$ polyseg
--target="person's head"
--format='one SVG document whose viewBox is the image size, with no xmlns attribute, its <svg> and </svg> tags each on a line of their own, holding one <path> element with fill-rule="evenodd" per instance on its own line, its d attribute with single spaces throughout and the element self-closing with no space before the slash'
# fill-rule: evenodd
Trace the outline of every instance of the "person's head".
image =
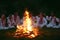
<svg viewBox="0 0 60 40">
<path fill-rule="evenodd" d="M 33 15 L 31 11 L 29 14 L 29 17 L 32 17 Z"/>
<path fill-rule="evenodd" d="M 59 25 L 60 23 L 60 17 L 59 19 Z"/>
<path fill-rule="evenodd" d="M 43 13 L 40 13 L 39 17 L 40 16 L 41 19 L 43 17 Z"/>
<path fill-rule="evenodd" d="M 52 17 L 55 16 L 54 12 L 51 12 L 51 15 Z"/>
<path fill-rule="evenodd" d="M 43 13 L 43 16 L 46 17 L 46 13 Z"/>
<path fill-rule="evenodd" d="M 9 17 L 10 20 L 12 18 L 12 14 L 10 14 Z"/>
<path fill-rule="evenodd" d="M 56 18 L 56 16 L 53 17 Z"/>
<path fill-rule="evenodd" d="M 14 15 L 18 15 L 18 12 L 14 12 Z"/>
<path fill-rule="evenodd" d="M 2 14 L 1 16 L 2 18 L 5 17 L 5 14 Z"/>
</svg>

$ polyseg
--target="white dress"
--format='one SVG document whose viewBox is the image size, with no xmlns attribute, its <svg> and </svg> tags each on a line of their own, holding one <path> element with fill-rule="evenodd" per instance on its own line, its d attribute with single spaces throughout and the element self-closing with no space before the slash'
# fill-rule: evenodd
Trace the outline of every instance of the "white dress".
<svg viewBox="0 0 60 40">
<path fill-rule="evenodd" d="M 8 29 L 13 28 L 15 28 L 13 24 L 13 21 L 10 21 L 13 19 L 10 20 L 8 16 L 7 21 L 8 25 Z"/>
<path fill-rule="evenodd" d="M 8 29 L 8 27 L 4 26 L 2 26 L 2 20 L 0 18 L 0 30 Z"/>
<path fill-rule="evenodd" d="M 0 30 L 3 29 L 1 19 L 0 17 Z"/>
<path fill-rule="evenodd" d="M 42 21 L 44 22 L 40 23 L 39 24 L 39 25 L 41 28 L 47 25 L 47 21 L 43 16 L 43 20 Z"/>
<path fill-rule="evenodd" d="M 20 18 L 21 17 L 17 16 L 16 21 L 16 25 L 20 24 Z"/>
<path fill-rule="evenodd" d="M 49 21 L 50 21 L 52 17 L 50 16 L 46 16 L 46 20 Z"/>
<path fill-rule="evenodd" d="M 37 15 L 36 17 L 36 26 L 39 26 L 39 19 L 40 19 Z"/>
<path fill-rule="evenodd" d="M 57 21 L 58 22 L 59 21 L 57 17 L 56 20 L 56 22 L 53 20 L 55 20 L 54 18 L 50 20 L 49 24 L 47 24 L 47 27 L 50 27 L 55 28 L 56 24 Z"/>
<path fill-rule="evenodd" d="M 60 28 L 60 18 L 59 20 L 57 17 L 58 25 L 57 25 L 52 28 Z"/>
</svg>

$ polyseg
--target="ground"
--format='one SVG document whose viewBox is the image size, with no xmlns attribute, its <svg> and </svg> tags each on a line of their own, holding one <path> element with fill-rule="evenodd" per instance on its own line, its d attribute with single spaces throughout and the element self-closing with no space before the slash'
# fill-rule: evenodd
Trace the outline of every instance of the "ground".
<svg viewBox="0 0 60 40">
<path fill-rule="evenodd" d="M 16 29 L 12 29 L 4 30 L 0 30 L 0 40 L 60 40 L 60 29 L 58 28 L 59 29 L 55 28 L 49 28 L 43 27 L 45 28 L 40 28 L 40 32 L 42 32 L 42 34 L 38 36 L 37 37 L 32 39 L 26 38 L 22 37 L 24 38 L 14 38 L 13 36 L 9 36 L 12 34 L 9 33 L 13 33 L 17 30 Z"/>
</svg>

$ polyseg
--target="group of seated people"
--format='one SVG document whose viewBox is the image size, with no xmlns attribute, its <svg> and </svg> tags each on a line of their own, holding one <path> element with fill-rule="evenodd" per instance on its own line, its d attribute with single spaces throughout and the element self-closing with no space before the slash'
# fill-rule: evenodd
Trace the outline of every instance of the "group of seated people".
<svg viewBox="0 0 60 40">
<path fill-rule="evenodd" d="M 46 15 L 42 12 L 39 13 L 41 14 L 34 16 L 29 16 L 32 18 L 32 22 L 34 22 L 33 25 L 34 26 L 38 27 L 38 25 L 41 29 L 42 28 L 46 26 L 47 28 L 51 27 L 52 28 L 60 28 L 60 18 L 57 17 L 53 14 L 55 13 L 50 13 L 52 14 L 48 16 Z M 19 24 L 23 24 L 23 18 L 21 19 L 17 12 L 14 14 L 12 14 L 7 17 L 3 14 L 1 15 L 0 20 L 0 29 L 6 29 L 15 28 L 15 26 L 17 26 Z"/>
<path fill-rule="evenodd" d="M 50 28 L 60 28 L 60 18 L 56 17 L 54 13 L 52 12 L 51 11 L 50 15 L 46 15 L 46 14 L 42 12 L 37 16 L 35 16 L 34 21 L 36 21 L 35 26 L 39 26 L 41 28 L 45 27 Z"/>
</svg>

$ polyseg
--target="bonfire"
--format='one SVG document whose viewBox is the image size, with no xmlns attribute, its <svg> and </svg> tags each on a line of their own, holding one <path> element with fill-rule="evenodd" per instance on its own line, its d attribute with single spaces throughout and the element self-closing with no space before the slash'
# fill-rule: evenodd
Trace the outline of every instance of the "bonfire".
<svg viewBox="0 0 60 40">
<path fill-rule="evenodd" d="M 26 15 L 23 17 L 23 24 L 22 25 L 18 24 L 17 27 L 14 37 L 19 37 L 17 38 L 21 37 L 34 38 L 39 35 L 39 32 L 38 27 L 34 27 L 32 22 L 33 22 L 32 18 L 30 16 L 28 11 L 26 10 L 24 14 Z"/>
</svg>

